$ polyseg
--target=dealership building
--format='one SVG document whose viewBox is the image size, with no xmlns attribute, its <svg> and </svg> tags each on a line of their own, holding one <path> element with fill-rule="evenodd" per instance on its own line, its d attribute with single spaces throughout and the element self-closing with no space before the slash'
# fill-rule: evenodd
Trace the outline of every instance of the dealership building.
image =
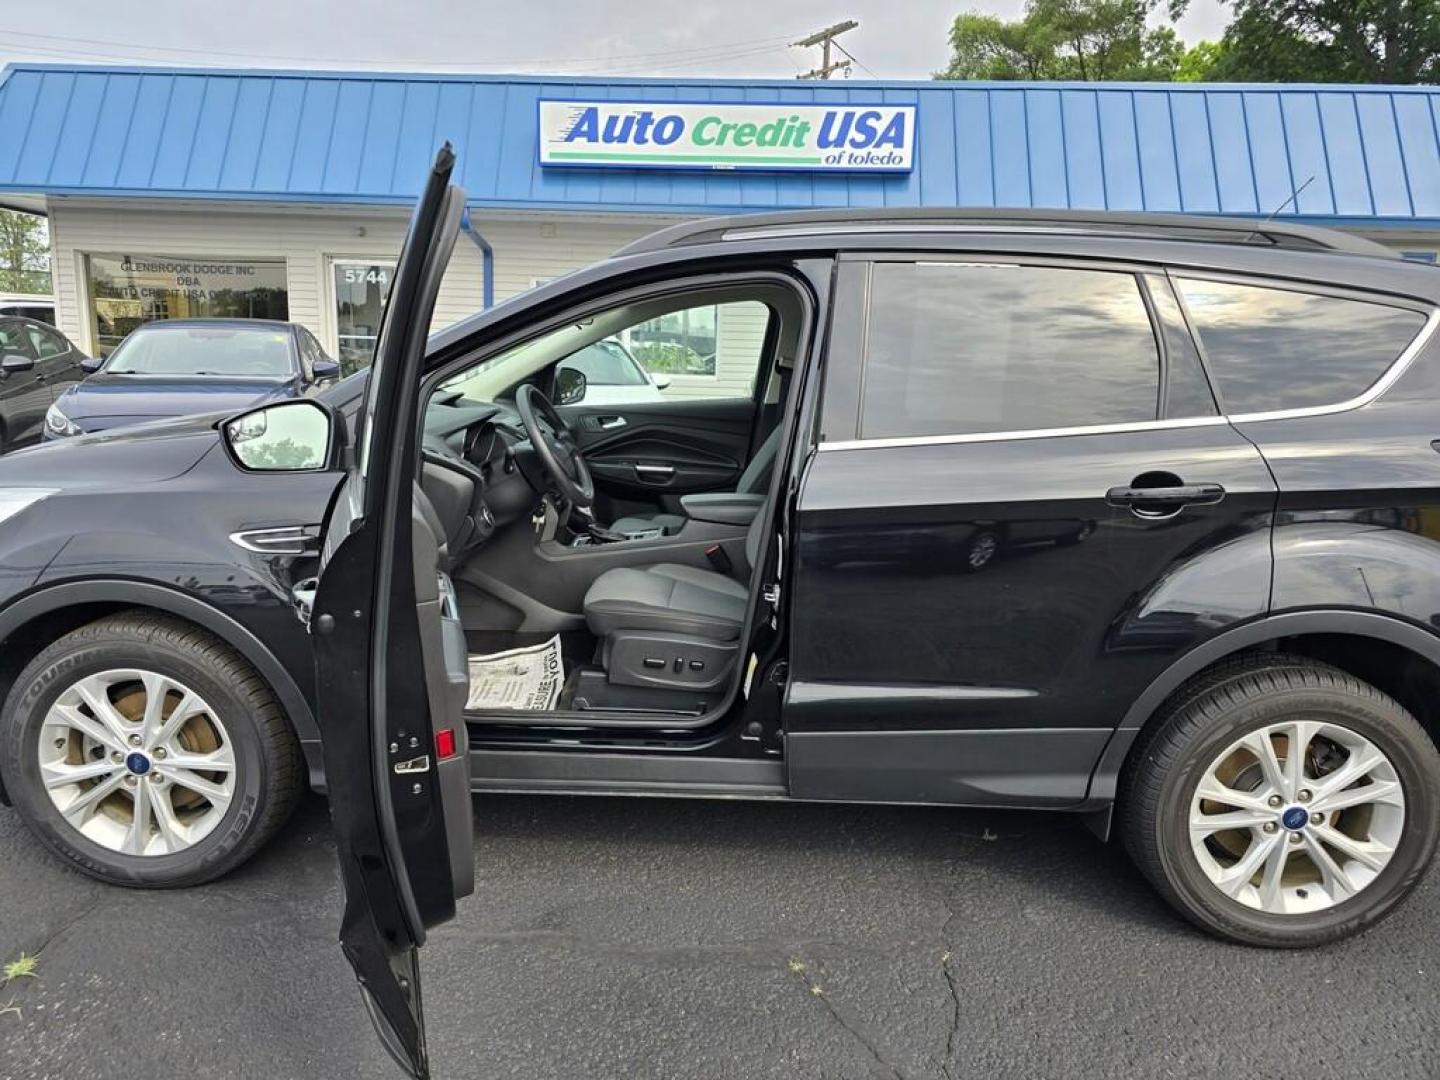
<svg viewBox="0 0 1440 1080">
<path fill-rule="evenodd" d="M 102 353 L 143 320 L 200 315 L 247 315 L 294 319 L 353 367 L 368 356 L 409 210 L 438 145 L 451 141 L 470 210 L 440 297 L 437 322 L 445 323 L 602 257 L 648 231 L 685 217 L 812 207 L 957 207 L 1139 210 L 1281 218 L 1345 228 L 1430 262 L 1440 250 L 1440 90 L 1415 87 L 592 79 L 24 65 L 0 73 L 0 204 L 48 215 L 59 326 L 85 349 Z M 687 351 L 667 393 L 723 396 L 747 388 L 752 373 L 730 345 L 753 330 L 691 312 L 686 325 L 652 328 Z"/>
</svg>

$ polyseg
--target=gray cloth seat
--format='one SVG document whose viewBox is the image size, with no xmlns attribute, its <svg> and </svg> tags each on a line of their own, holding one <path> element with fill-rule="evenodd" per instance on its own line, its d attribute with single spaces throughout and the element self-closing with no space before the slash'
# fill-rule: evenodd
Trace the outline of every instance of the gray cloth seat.
<svg viewBox="0 0 1440 1080">
<path fill-rule="evenodd" d="M 749 590 L 747 582 L 738 581 L 716 571 L 674 563 L 663 563 L 645 567 L 616 567 L 601 574 L 590 586 L 584 601 L 584 615 L 591 632 L 601 639 L 618 631 L 648 631 L 686 635 L 724 642 L 737 640 L 744 622 Z M 745 557 L 749 568 L 755 565 L 759 554 L 765 519 L 763 511 L 755 517 L 745 539 Z"/>
<path fill-rule="evenodd" d="M 734 492 L 742 494 L 765 494 L 768 490 L 771 475 L 778 450 L 782 427 L 778 424 L 757 450 L 738 480 Z M 625 516 L 610 524 L 610 530 L 620 533 L 636 533 L 661 528 L 669 535 L 678 532 L 688 519 L 684 515 L 665 512 L 653 512 Z"/>
</svg>

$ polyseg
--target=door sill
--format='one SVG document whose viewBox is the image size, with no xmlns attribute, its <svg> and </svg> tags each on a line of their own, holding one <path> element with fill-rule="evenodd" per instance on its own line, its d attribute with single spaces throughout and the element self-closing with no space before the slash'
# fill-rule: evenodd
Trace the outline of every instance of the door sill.
<svg viewBox="0 0 1440 1080">
<path fill-rule="evenodd" d="M 509 792 L 681 796 L 715 798 L 785 798 L 788 794 L 783 760 L 773 759 L 709 758 L 589 752 L 474 750 L 470 754 L 472 792 Z"/>
</svg>

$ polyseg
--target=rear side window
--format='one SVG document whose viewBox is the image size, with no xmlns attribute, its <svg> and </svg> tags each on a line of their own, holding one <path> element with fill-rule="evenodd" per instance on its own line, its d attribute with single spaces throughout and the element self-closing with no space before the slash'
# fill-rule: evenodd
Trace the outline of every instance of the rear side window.
<svg viewBox="0 0 1440 1080">
<path fill-rule="evenodd" d="M 1284 289 L 1184 278 L 1176 282 L 1199 337 L 1226 411 L 1239 414 L 1338 404 L 1362 394 L 1383 375 L 1421 330 L 1426 320 L 1419 312 L 1389 305 Z"/>
<path fill-rule="evenodd" d="M 1135 276 L 1119 272 L 998 264 L 876 263 L 871 281 L 868 340 L 861 396 L 860 437 L 869 438 L 987 433 L 1148 421 L 1157 419 L 1160 358 L 1152 325 Z"/>
</svg>

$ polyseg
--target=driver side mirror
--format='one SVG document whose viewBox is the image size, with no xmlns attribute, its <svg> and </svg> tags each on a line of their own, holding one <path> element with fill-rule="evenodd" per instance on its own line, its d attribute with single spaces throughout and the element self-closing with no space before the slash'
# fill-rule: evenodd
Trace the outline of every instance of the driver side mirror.
<svg viewBox="0 0 1440 1080">
<path fill-rule="evenodd" d="M 587 380 L 585 375 L 577 369 L 570 367 L 562 367 L 557 370 L 556 381 L 556 404 L 561 406 L 575 404 L 584 400 L 587 389 Z"/>
<path fill-rule="evenodd" d="M 332 459 L 332 450 L 337 441 L 335 420 L 330 411 L 313 399 L 294 399 L 259 407 L 222 423 L 222 439 L 235 464 L 243 470 L 251 472 L 305 472 L 326 470 Z"/>
<path fill-rule="evenodd" d="M 20 353 L 5 353 L 0 358 L 0 373 L 8 375 L 26 372 L 32 370 L 35 366 L 35 359 Z"/>
<path fill-rule="evenodd" d="M 92 374 L 98 372 L 104 363 L 104 358 L 98 357 L 88 357 L 80 360 L 80 368 L 87 374 Z"/>
<path fill-rule="evenodd" d="M 337 378 L 340 373 L 340 364 L 333 359 L 315 360 L 312 366 L 312 370 L 315 381 L 320 382 Z"/>
</svg>

